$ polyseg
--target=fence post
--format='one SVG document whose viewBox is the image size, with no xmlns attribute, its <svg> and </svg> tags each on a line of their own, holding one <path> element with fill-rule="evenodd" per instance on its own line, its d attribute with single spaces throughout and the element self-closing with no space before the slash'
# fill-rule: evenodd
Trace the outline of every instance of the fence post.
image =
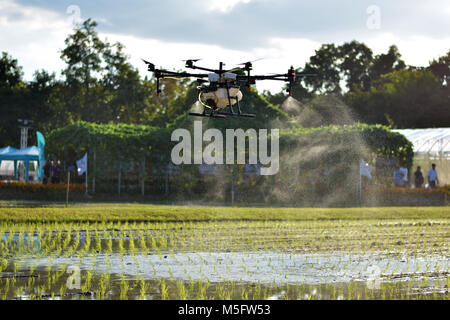
<svg viewBox="0 0 450 320">
<path fill-rule="evenodd" d="M 93 174 L 92 189 L 92 193 L 95 193 L 96 181 L 96 149 L 94 149 L 93 160 Z"/>
<path fill-rule="evenodd" d="M 169 195 L 169 175 L 168 168 L 166 169 L 165 182 L 165 196 L 168 197 Z"/>
<path fill-rule="evenodd" d="M 119 161 L 119 165 L 118 178 L 118 195 L 120 198 L 121 192 L 121 161 Z"/>
<path fill-rule="evenodd" d="M 231 203 L 233 207 L 234 205 L 235 192 L 234 189 L 234 180 L 235 168 L 235 164 L 233 163 L 232 169 L 231 186 Z"/>
<path fill-rule="evenodd" d="M 145 196 L 145 157 L 144 155 L 141 165 L 141 192 L 142 196 Z"/>
<path fill-rule="evenodd" d="M 68 207 L 69 199 L 69 194 L 70 178 L 70 171 L 68 171 L 67 187 L 66 196 L 66 207 Z"/>
</svg>

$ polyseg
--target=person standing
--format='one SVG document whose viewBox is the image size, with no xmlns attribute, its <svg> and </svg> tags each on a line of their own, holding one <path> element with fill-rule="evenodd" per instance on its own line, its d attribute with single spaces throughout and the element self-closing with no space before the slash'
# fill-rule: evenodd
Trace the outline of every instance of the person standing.
<svg viewBox="0 0 450 320">
<path fill-rule="evenodd" d="M 422 188 L 423 182 L 424 184 L 424 179 L 422 171 L 420 166 L 418 166 L 416 172 L 414 173 L 415 177 L 415 188 Z"/>
<path fill-rule="evenodd" d="M 394 181 L 395 187 L 402 187 L 404 186 L 403 179 L 403 175 L 398 166 L 396 166 L 396 170 L 394 172 Z"/>
<path fill-rule="evenodd" d="M 59 163 L 60 162 L 55 161 L 52 161 L 52 164 L 50 168 L 51 182 L 53 184 L 61 183 L 60 182 L 61 167 Z"/>
<path fill-rule="evenodd" d="M 47 184 L 51 182 L 50 180 L 51 174 L 51 169 L 50 171 L 51 165 L 50 161 L 46 161 L 46 163 L 43 168 L 44 174 L 43 184 Z"/>
<path fill-rule="evenodd" d="M 408 170 L 405 166 L 401 166 L 403 167 L 399 167 L 401 168 L 399 169 L 403 176 L 403 187 L 408 187 Z"/>
<path fill-rule="evenodd" d="M 428 179 L 429 187 L 432 189 L 436 188 L 436 187 L 439 183 L 438 177 L 436 169 L 436 164 L 432 164 L 432 168 L 429 170 L 428 175 Z"/>
</svg>

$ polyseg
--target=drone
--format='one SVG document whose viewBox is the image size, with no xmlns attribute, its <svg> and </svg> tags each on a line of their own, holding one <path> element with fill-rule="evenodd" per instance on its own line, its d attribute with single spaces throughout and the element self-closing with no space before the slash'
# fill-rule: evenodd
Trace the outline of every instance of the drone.
<svg viewBox="0 0 450 320">
<path fill-rule="evenodd" d="M 228 70 L 224 68 L 225 64 L 221 61 L 218 69 L 203 68 L 194 64 L 202 59 L 195 59 L 183 60 L 186 68 L 197 70 L 206 71 L 209 73 L 199 73 L 177 72 L 161 69 L 157 69 L 154 64 L 142 59 L 144 63 L 148 66 L 148 71 L 153 72 L 156 79 L 156 93 L 159 97 L 161 93 L 160 84 L 160 80 L 166 78 L 173 78 L 177 79 L 186 78 L 197 78 L 198 100 L 204 108 L 202 113 L 189 112 L 190 116 L 204 117 L 224 119 L 228 116 L 247 118 L 255 118 L 256 114 L 251 114 L 243 113 L 239 103 L 243 97 L 240 87 L 245 85 L 250 91 L 250 86 L 261 80 L 272 80 L 288 82 L 289 84 L 287 92 L 292 97 L 292 88 L 296 79 L 307 76 L 311 76 L 314 74 L 297 73 L 293 66 L 284 74 L 256 75 L 252 75 L 253 65 L 255 61 L 242 63 L 238 67 Z M 238 108 L 236 113 L 233 108 L 235 104 Z M 225 111 L 228 106 L 230 111 Z"/>
</svg>

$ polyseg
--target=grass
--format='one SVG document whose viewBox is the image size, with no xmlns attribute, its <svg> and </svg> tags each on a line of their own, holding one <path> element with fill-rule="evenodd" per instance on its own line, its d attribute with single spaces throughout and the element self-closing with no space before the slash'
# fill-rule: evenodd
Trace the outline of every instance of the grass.
<svg viewBox="0 0 450 320">
<path fill-rule="evenodd" d="M 183 206 L 127 204 L 81 204 L 63 208 L 48 207 L 28 208 L 0 208 L 0 222 L 126 222 L 185 222 L 189 221 L 196 222 L 225 221 L 309 221 L 332 220 L 360 220 L 413 219 L 445 219 L 450 217 L 450 206 L 440 207 L 392 207 L 370 208 L 268 208 Z"/>
</svg>

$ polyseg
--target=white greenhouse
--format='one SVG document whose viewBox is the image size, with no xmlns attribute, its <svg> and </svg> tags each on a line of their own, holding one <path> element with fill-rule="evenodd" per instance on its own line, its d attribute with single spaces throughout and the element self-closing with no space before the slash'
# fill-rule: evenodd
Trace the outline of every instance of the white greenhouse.
<svg viewBox="0 0 450 320">
<path fill-rule="evenodd" d="M 413 173 L 419 165 L 421 167 L 425 177 L 433 162 L 437 165 L 438 177 L 441 185 L 450 184 L 450 128 L 434 128 L 432 129 L 414 129 L 392 130 L 405 136 L 410 141 L 413 143 L 415 156 L 414 157 L 414 164 L 412 169 Z"/>
</svg>

